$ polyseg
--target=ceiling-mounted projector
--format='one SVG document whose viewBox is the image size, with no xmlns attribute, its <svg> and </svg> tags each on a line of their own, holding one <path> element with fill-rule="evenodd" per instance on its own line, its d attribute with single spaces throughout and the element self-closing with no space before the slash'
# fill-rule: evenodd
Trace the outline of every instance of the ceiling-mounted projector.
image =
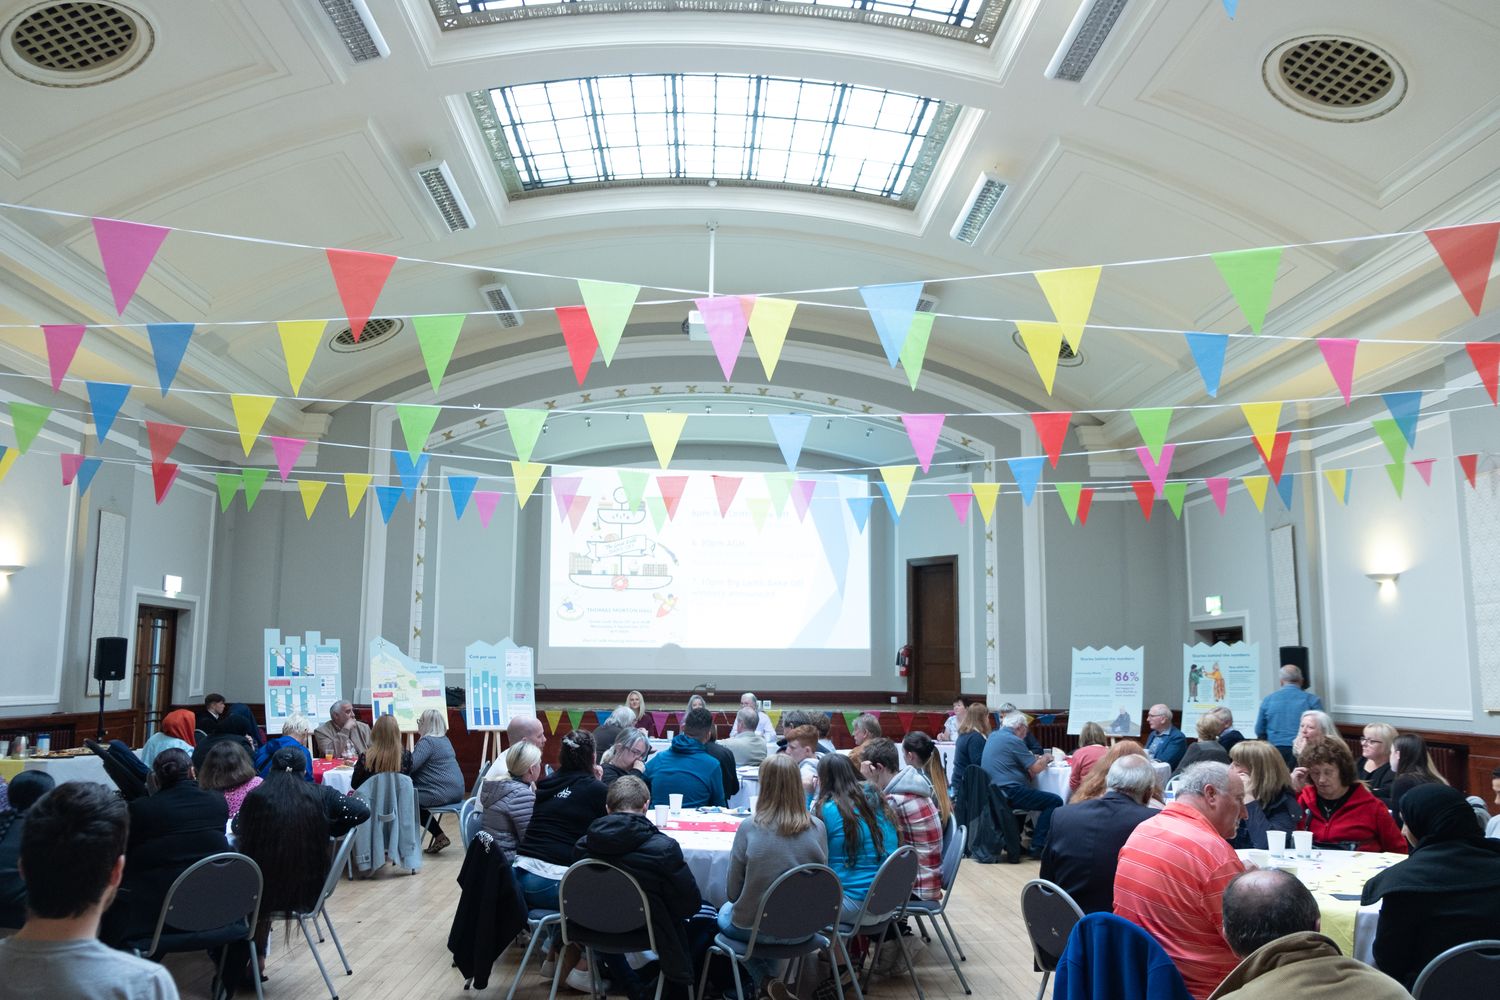
<svg viewBox="0 0 1500 1000">
<path fill-rule="evenodd" d="M 692 341 L 708 341 L 709 339 L 702 314 L 699 310 L 695 309 L 689 312 L 688 317 L 682 322 L 682 331 Z"/>
</svg>

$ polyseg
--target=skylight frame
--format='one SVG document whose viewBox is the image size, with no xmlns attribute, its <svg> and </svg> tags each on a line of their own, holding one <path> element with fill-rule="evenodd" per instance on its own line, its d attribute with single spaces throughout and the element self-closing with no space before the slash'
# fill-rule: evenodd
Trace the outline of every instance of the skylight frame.
<svg viewBox="0 0 1500 1000">
<path fill-rule="evenodd" d="M 929 35 L 988 48 L 998 35 L 999 27 L 1014 0 L 951 0 L 951 7 L 963 12 L 973 9 L 973 15 L 953 23 L 859 7 L 859 3 L 881 3 L 891 7 L 906 6 L 912 10 L 923 6 L 923 0 L 908 0 L 904 5 L 895 0 L 728 0 L 545 0 L 507 9 L 470 10 L 473 0 L 429 0 L 441 31 L 448 31 L 557 17 L 670 12 L 757 14 L 816 18 L 824 20 L 864 24 Z"/>
<path fill-rule="evenodd" d="M 580 77 L 502 86 L 465 95 L 508 199 L 517 200 L 564 192 L 656 186 L 716 186 L 811 192 L 910 209 L 918 203 L 963 108 L 934 99 L 868 86 L 756 74 L 638 73 Z M 711 125 L 716 131 L 707 146 L 700 131 Z M 624 126 L 636 145 L 617 141 Z M 728 131 L 729 141 L 720 143 L 719 131 Z M 840 149 L 839 137 L 847 135 L 849 144 Z M 817 146 L 807 141 L 816 129 Z"/>
</svg>

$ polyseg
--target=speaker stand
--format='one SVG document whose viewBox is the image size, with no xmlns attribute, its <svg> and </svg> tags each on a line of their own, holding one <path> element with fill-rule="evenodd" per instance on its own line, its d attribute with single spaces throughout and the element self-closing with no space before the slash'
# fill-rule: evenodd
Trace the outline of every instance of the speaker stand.
<svg viewBox="0 0 1500 1000">
<path fill-rule="evenodd" d="M 105 698 L 105 683 L 102 677 L 99 681 L 99 702 L 96 740 L 102 744 L 105 738 L 104 708 Z"/>
</svg>

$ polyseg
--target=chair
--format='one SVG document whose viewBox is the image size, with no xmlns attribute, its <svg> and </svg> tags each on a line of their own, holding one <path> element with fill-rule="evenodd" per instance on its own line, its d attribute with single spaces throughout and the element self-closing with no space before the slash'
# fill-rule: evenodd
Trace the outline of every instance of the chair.
<svg viewBox="0 0 1500 1000">
<path fill-rule="evenodd" d="M 465 800 L 460 810 L 460 834 L 463 846 L 466 850 L 482 826 L 483 811 L 476 796 Z"/>
<path fill-rule="evenodd" d="M 1085 915 L 1074 927 L 1057 965 L 1052 996 L 1081 1000 L 1112 1000 L 1119 997 L 1139 997 L 1154 1000 L 1193 1000 L 1177 967 L 1152 935 L 1134 923 L 1110 913 L 1098 912 Z"/>
<path fill-rule="evenodd" d="M 561 914 L 556 910 L 530 909 L 527 917 L 530 939 L 505 1000 L 514 1000 L 515 994 L 526 968 L 542 937 L 545 930 L 561 922 Z"/>
<path fill-rule="evenodd" d="M 965 848 L 967 829 L 960 826 L 950 817 L 949 827 L 956 827 L 956 832 L 946 838 L 941 867 L 942 885 L 942 896 L 940 900 L 911 900 L 907 905 L 907 912 L 915 918 L 926 937 L 924 918 L 931 921 L 932 927 L 966 994 L 973 993 L 957 961 L 967 959 L 945 913 Z M 949 937 L 953 942 L 950 950 Z M 957 960 L 953 950 L 957 949 Z"/>
<path fill-rule="evenodd" d="M 1021 908 L 1037 966 L 1044 973 L 1037 995 L 1037 1000 L 1044 996 L 1049 978 L 1056 969 L 1074 927 L 1084 916 L 1083 911 L 1065 890 L 1050 881 L 1035 878 L 1022 887 Z"/>
<path fill-rule="evenodd" d="M 470 792 L 470 798 L 477 799 L 479 795 L 481 786 L 491 762 L 485 759 L 481 764 L 477 775 Z"/>
<path fill-rule="evenodd" d="M 1500 940 L 1481 940 L 1456 946 L 1445 951 L 1431 960 L 1417 978 L 1412 993 L 1415 1000 L 1433 1000 L 1449 997 L 1482 996 L 1492 988 L 1500 975 Z"/>
<path fill-rule="evenodd" d="M 144 779 L 123 765 L 110 751 L 93 740 L 86 739 L 83 744 L 99 758 L 106 773 L 125 799 L 129 801 L 139 798 L 143 798 L 149 793 Z"/>
<path fill-rule="evenodd" d="M 461 817 L 462 808 L 466 800 L 461 800 L 456 802 L 433 806 L 424 807 L 429 816 L 425 828 L 431 838 L 428 843 L 429 849 L 434 845 L 438 836 L 442 835 L 440 815 L 451 814 Z"/>
<path fill-rule="evenodd" d="M 355 840 L 355 853 L 350 855 L 350 870 L 352 878 L 354 857 L 363 858 L 362 850 L 368 850 L 369 867 L 362 871 L 374 871 L 392 860 L 415 876 L 421 865 L 421 832 L 416 791 L 409 776 L 394 772 L 374 774 L 354 793 L 371 804 L 372 814 L 369 820 L 357 827 L 351 834 Z M 411 847 L 410 855 L 402 854 L 402 832 L 397 828 L 401 819 L 403 802 L 409 807 Z M 376 801 L 383 803 L 388 812 L 375 809 Z"/>
<path fill-rule="evenodd" d="M 136 955 L 157 960 L 165 954 L 221 948 L 221 952 L 211 991 L 213 997 L 220 995 L 228 945 L 240 941 L 248 942 L 252 968 L 258 959 L 254 938 L 263 886 L 262 874 L 254 861 L 245 855 L 225 851 L 195 862 L 176 878 L 167 893 L 151 938 L 125 943 Z M 264 999 L 259 976 L 253 976 L 257 998 Z"/>
<path fill-rule="evenodd" d="M 740 976 L 740 965 L 754 958 L 801 960 L 808 952 L 827 951 L 839 999 L 845 997 L 839 975 L 839 952 L 844 954 L 843 963 L 853 971 L 841 938 L 832 932 L 838 921 L 842 898 L 842 890 L 836 874 L 825 865 L 805 864 L 783 873 L 769 886 L 760 900 L 748 941 L 741 941 L 719 933 L 708 949 L 708 958 L 717 952 L 730 960 L 737 996 L 748 996 Z M 709 967 L 706 957 L 698 986 L 698 996 L 704 996 Z M 762 934 L 768 937 L 799 942 L 795 944 L 773 944 L 759 939 Z"/>
<path fill-rule="evenodd" d="M 318 934 L 318 942 L 325 940 L 317 923 L 320 915 L 326 924 L 346 974 L 352 976 L 352 970 L 326 908 L 326 903 L 336 887 L 341 873 L 347 863 L 353 847 L 353 837 L 351 833 L 342 838 L 335 852 L 324 884 L 315 902 L 305 910 L 274 914 L 273 917 L 297 921 L 308 944 L 332 1000 L 339 999 L 309 929 L 309 921 Z"/>
<path fill-rule="evenodd" d="M 863 984 L 854 976 L 856 1000 L 863 1000 L 863 991 L 886 943 L 887 932 L 905 917 L 919 870 L 919 861 L 914 848 L 905 844 L 890 854 L 878 869 L 854 922 L 840 924 L 838 931 L 846 957 L 849 943 L 856 935 L 867 935 L 878 942 Z M 919 1000 L 924 1000 L 925 996 L 904 943 L 897 933 L 896 945 L 905 964 Z"/>
<path fill-rule="evenodd" d="M 650 918 L 649 901 L 633 876 L 606 862 L 588 859 L 574 863 L 565 873 L 559 887 L 562 940 L 564 947 L 575 944 L 583 947 L 589 962 L 594 996 L 604 995 L 596 948 L 612 954 L 639 951 L 656 951 L 655 933 Z M 565 972 L 564 963 L 559 961 L 554 972 L 549 1000 L 556 1000 L 558 985 Z M 661 1000 L 666 976 L 658 975 L 654 1000 Z"/>
</svg>

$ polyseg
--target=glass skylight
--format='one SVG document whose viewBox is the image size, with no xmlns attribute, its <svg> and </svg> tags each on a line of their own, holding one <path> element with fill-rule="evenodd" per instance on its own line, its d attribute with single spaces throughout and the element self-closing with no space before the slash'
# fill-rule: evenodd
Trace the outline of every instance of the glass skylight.
<svg viewBox="0 0 1500 1000">
<path fill-rule="evenodd" d="M 841 193 L 909 205 L 915 202 L 959 109 L 933 99 L 862 86 L 776 77 L 715 74 L 637 74 L 573 79 L 502 87 L 469 95 L 508 193 L 518 197 L 551 189 L 616 184 L 715 180 L 722 184 L 777 185 Z"/>
</svg>

